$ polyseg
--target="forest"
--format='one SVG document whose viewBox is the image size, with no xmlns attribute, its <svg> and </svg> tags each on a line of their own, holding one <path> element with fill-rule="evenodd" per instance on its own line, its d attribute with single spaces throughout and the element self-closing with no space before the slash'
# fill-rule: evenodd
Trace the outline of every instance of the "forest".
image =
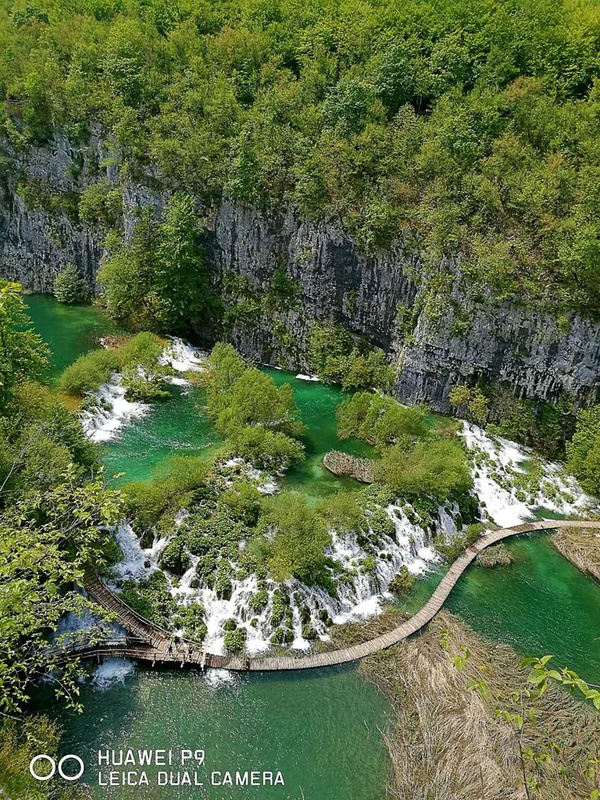
<svg viewBox="0 0 600 800">
<path fill-rule="evenodd" d="M 141 175 L 163 187 L 190 193 L 207 209 L 224 196 L 274 214 L 287 206 L 308 217 L 337 216 L 366 253 L 397 240 L 419 243 L 425 280 L 439 288 L 447 278 L 439 264 L 459 256 L 472 298 L 493 291 L 494 296 L 547 307 L 560 316 L 570 309 L 594 317 L 600 312 L 598 175 L 600 170 L 598 85 L 600 9 L 587 0 L 513 0 L 501 4 L 490 0 L 421 1 L 362 0 L 242 0 L 234 3 L 187 0 L 41 0 L 36 4 L 2 1 L 0 13 L 0 124 L 4 132 L 0 174 L 9 175 L 14 153 L 47 142 L 58 130 L 74 142 L 100 136 L 115 143 L 121 180 Z M 75 218 L 101 220 L 111 230 L 120 196 L 101 178 L 76 198 L 63 198 Z"/>
</svg>

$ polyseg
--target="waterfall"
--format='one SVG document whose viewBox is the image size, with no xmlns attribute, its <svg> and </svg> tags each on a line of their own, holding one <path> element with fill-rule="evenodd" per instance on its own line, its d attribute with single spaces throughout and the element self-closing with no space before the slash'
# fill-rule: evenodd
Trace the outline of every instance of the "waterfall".
<svg viewBox="0 0 600 800">
<path fill-rule="evenodd" d="M 580 514 L 594 505 L 593 499 L 586 495 L 573 477 L 567 475 L 560 464 L 546 461 L 536 456 L 532 450 L 500 437 L 488 435 L 481 427 L 463 421 L 462 435 L 472 458 L 472 471 L 474 483 L 474 491 L 478 498 L 484 517 L 502 527 L 509 527 L 531 519 L 536 508 L 544 508 L 569 516 Z M 532 472 L 531 463 L 534 459 L 537 469 Z"/>
<path fill-rule="evenodd" d="M 81 423 L 84 431 L 89 439 L 97 443 L 106 442 L 113 438 L 119 429 L 131 419 L 143 416 L 151 407 L 145 403 L 128 401 L 125 397 L 125 390 L 121 384 L 121 376 L 115 373 L 112 377 L 110 382 L 99 387 L 97 391 L 86 399 L 87 409 L 80 412 Z"/>
</svg>

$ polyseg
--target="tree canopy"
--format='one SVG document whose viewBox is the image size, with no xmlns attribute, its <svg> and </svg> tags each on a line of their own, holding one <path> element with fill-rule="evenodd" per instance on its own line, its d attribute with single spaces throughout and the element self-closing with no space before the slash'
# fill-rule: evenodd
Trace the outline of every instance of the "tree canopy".
<svg viewBox="0 0 600 800">
<path fill-rule="evenodd" d="M 371 251 L 397 237 L 418 242 L 433 294 L 439 291 L 435 271 L 444 256 L 461 254 L 470 283 L 492 287 L 496 294 L 597 314 L 600 309 L 598 182 L 600 11 L 594 2 L 463 0 L 406 0 L 318 0 L 302 5 L 290 0 L 176 0 L 80 0 L 40 0 L 35 6 L 3 0 L 0 11 L 2 121 L 11 153 L 48 140 L 58 128 L 76 143 L 87 143 L 91 131 L 100 129 L 111 143 L 124 180 L 145 175 L 150 184 L 181 191 L 210 204 L 225 194 L 238 202 L 275 211 L 288 204 L 305 216 L 337 215 L 362 247 Z M 119 197 L 100 174 L 95 188 L 85 185 L 75 215 L 110 227 L 119 213 Z M 183 202 L 177 201 L 164 231 L 180 241 L 175 251 L 159 251 L 166 270 L 174 252 L 189 264 L 190 240 L 179 224 L 187 215 Z M 183 297 L 171 295 L 166 308 L 150 315 L 162 326 L 165 316 L 178 321 Z M 113 278 L 121 273 L 125 251 L 112 259 Z M 153 300 L 142 290 L 140 312 L 148 313 Z M 141 263 L 137 276 L 145 284 Z"/>
<path fill-rule="evenodd" d="M 39 336 L 31 330 L 19 284 L 0 281 L 0 413 L 4 410 L 14 388 L 20 383 L 28 379 L 37 378 L 48 364 L 48 349 Z"/>
</svg>

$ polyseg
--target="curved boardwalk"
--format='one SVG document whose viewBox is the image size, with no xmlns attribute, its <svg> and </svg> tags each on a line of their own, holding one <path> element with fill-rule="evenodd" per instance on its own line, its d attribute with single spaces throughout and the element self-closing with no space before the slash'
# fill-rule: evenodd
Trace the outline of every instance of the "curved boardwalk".
<svg viewBox="0 0 600 800">
<path fill-rule="evenodd" d="M 427 602 L 419 612 L 392 630 L 363 643 L 337 650 L 306 655 L 252 658 L 221 656 L 205 653 L 200 644 L 185 640 L 174 647 L 171 634 L 138 614 L 126 605 L 93 575 L 86 582 L 86 589 L 92 599 L 114 614 L 117 622 L 133 636 L 122 643 L 109 643 L 81 653 L 82 657 L 124 657 L 164 664 L 223 668 L 238 671 L 277 671 L 320 668 L 352 662 L 401 642 L 430 622 L 442 607 L 460 577 L 480 552 L 499 541 L 522 533 L 553 529 L 562 526 L 589 528 L 600 528 L 600 522 L 591 521 L 542 520 L 489 532 L 474 543 L 454 562 Z"/>
</svg>

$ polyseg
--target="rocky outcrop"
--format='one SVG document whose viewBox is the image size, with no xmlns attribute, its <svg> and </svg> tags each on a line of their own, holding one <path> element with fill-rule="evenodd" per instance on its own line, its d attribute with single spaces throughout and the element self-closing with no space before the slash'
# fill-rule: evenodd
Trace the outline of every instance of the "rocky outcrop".
<svg viewBox="0 0 600 800">
<path fill-rule="evenodd" d="M 508 387 L 520 398 L 554 400 L 564 391 L 577 396 L 583 405 L 599 400 L 600 358 L 600 326 L 574 316 L 565 331 L 554 316 L 504 302 L 487 301 L 484 305 L 467 304 L 459 292 L 454 299 L 461 303 L 461 317 L 468 316 L 466 330 L 456 324 L 456 306 L 449 302 L 441 319 L 431 323 L 423 314 L 419 319 L 411 342 L 398 351 L 398 366 L 395 393 L 400 400 L 412 403 L 433 401 L 440 411 L 450 411 L 448 396 L 452 386 L 458 383 L 475 384 L 479 379 Z"/>
<path fill-rule="evenodd" d="M 460 258 L 443 266 L 449 279 L 442 293 L 432 296 L 417 249 L 400 239 L 390 248 L 367 255 L 358 248 L 336 219 L 302 220 L 291 209 L 268 215 L 225 200 L 208 214 L 207 247 L 227 306 L 224 334 L 244 352 L 261 361 L 306 371 L 305 345 L 313 320 L 338 322 L 385 350 L 397 367 L 396 396 L 406 403 L 425 402 L 440 410 L 449 411 L 448 393 L 455 383 L 502 383 L 518 396 L 553 400 L 563 391 L 573 392 L 584 404 L 598 399 L 600 370 L 600 326 L 575 316 L 559 325 L 553 315 L 489 298 L 474 302 L 461 279 Z M 102 257 L 105 232 L 100 226 L 87 226 L 56 204 L 51 209 L 32 201 L 17 189 L 22 176 L 31 186 L 44 185 L 59 196 L 77 195 L 86 186 L 101 179 L 118 186 L 120 179 L 111 150 L 97 133 L 84 145 L 74 145 L 59 136 L 47 147 L 30 150 L 25 156 L 14 156 L 13 166 L 5 173 L 0 208 L 0 275 L 22 282 L 29 291 L 51 291 L 55 276 L 66 263 L 77 263 L 92 287 Z M 135 224 L 137 206 L 150 204 L 158 213 L 168 200 L 169 193 L 130 178 L 123 181 L 123 234 L 128 238 Z M 284 274 L 290 290 L 278 294 L 276 277 Z"/>
</svg>

